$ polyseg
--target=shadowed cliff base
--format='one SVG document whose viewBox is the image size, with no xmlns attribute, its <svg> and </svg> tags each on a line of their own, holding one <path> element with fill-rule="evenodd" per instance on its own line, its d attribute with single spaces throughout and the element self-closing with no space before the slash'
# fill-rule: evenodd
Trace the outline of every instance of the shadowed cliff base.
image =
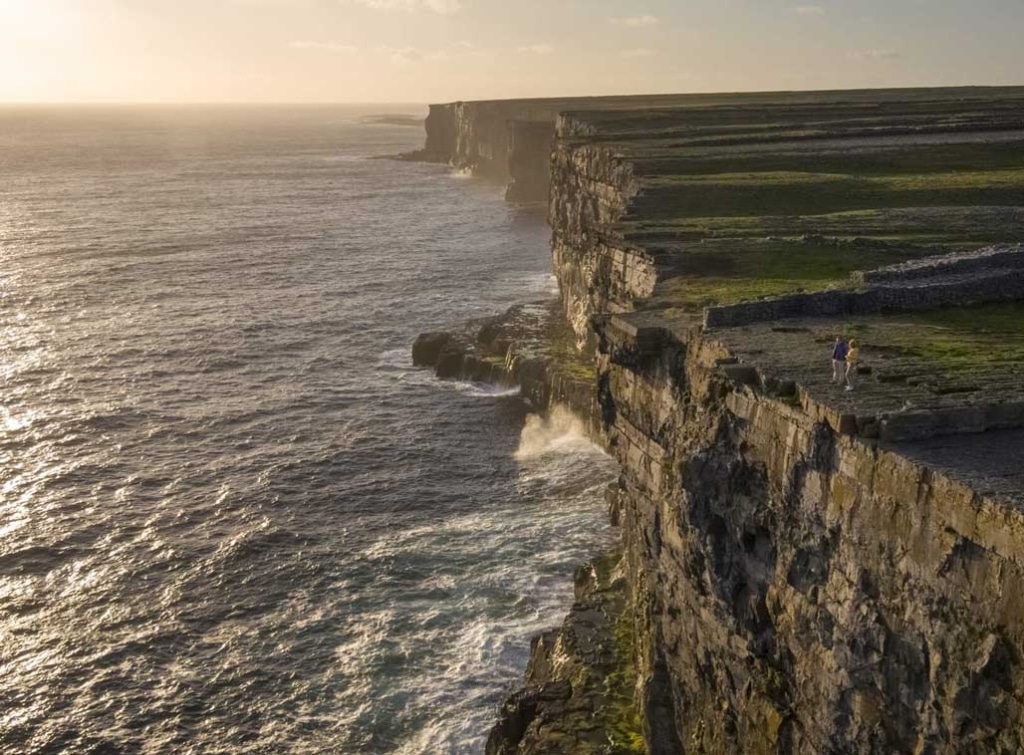
<svg viewBox="0 0 1024 755">
<path fill-rule="evenodd" d="M 564 315 L 584 353 L 596 353 L 593 413 L 623 470 L 612 500 L 623 537 L 622 582 L 635 657 L 635 706 L 647 751 L 725 753 L 1012 753 L 1024 748 L 1024 676 L 1019 649 L 1024 643 L 1024 498 L 1014 442 L 1024 423 L 1018 351 L 1024 307 L 1018 287 L 1024 212 L 1024 88 L 973 88 L 700 96 L 575 102 L 462 103 L 433 108 L 428 123 L 428 156 L 511 181 L 516 171 L 548 171 L 554 263 Z M 546 121 L 554 127 L 551 149 L 508 162 L 509 123 Z M 852 392 L 831 383 L 830 346 L 838 334 L 859 339 L 862 361 L 852 372 Z M 541 752 L 552 743 L 526 722 L 502 752 Z M 592 752 L 567 740 L 563 752 Z"/>
</svg>

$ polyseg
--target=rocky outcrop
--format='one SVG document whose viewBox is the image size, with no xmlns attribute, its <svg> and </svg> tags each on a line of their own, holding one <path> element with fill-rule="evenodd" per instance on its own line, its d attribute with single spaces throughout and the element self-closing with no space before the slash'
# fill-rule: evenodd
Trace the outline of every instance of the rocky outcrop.
<svg viewBox="0 0 1024 755">
<path fill-rule="evenodd" d="M 634 703 L 635 652 L 631 642 L 633 634 L 626 605 L 626 586 L 621 569 L 621 554 L 616 552 L 578 569 L 575 576 L 575 603 L 562 628 L 537 636 L 532 643 L 525 687 L 506 701 L 501 710 L 500 717 L 487 742 L 486 755 L 561 755 L 568 752 L 583 755 L 634 755 L 645 750 Z"/>
<path fill-rule="evenodd" d="M 433 368 L 437 376 L 444 379 L 458 379 L 520 388 L 523 396 L 539 411 L 546 411 L 557 405 L 568 407 L 582 420 L 591 437 L 598 442 L 603 442 L 604 435 L 594 390 L 595 372 L 592 358 L 577 351 L 572 332 L 561 317 L 557 302 L 545 301 L 532 304 L 515 306 L 500 315 L 469 322 L 458 330 L 422 333 L 413 343 L 412 354 L 414 365 Z"/>
</svg>

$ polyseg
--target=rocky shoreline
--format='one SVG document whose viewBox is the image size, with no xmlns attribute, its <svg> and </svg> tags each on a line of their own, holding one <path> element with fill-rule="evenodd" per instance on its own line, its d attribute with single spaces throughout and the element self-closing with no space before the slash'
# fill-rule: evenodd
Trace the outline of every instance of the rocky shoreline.
<svg viewBox="0 0 1024 755">
<path fill-rule="evenodd" d="M 628 623 L 626 584 L 619 551 L 577 569 L 575 577 L 575 601 L 562 627 L 537 636 L 532 642 L 530 660 L 525 676 L 525 687 L 506 700 L 486 744 L 486 755 L 511 755 L 515 753 L 591 753 L 595 755 L 625 755 L 645 751 L 633 698 L 635 653 L 631 645 L 633 632 Z"/>
</svg>

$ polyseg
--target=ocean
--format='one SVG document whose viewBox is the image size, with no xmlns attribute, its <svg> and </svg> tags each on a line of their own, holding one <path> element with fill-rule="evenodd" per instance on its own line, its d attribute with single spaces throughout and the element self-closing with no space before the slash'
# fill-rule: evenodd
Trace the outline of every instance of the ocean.
<svg viewBox="0 0 1024 755">
<path fill-rule="evenodd" d="M 421 147 L 421 130 L 366 121 L 371 112 L 412 112 L 409 108 L 295 107 L 0 107 L 0 753 L 480 753 L 499 704 L 520 682 L 533 633 L 558 625 L 571 602 L 573 567 L 612 545 L 602 493 L 616 469 L 564 413 L 543 421 L 513 390 L 439 380 L 410 364 L 410 345 L 416 334 L 554 295 L 543 211 L 507 205 L 499 188 L 436 166 L 367 158 Z"/>
</svg>

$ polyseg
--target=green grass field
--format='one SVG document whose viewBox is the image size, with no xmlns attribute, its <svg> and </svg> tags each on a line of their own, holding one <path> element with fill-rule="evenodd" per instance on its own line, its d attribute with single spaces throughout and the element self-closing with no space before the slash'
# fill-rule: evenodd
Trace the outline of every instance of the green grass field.
<svg viewBox="0 0 1024 755">
<path fill-rule="evenodd" d="M 851 286 L 850 273 L 936 254 L 1024 240 L 1024 88 L 998 89 L 809 93 L 717 97 L 673 106 L 583 112 L 572 116 L 588 126 L 587 144 L 602 144 L 628 162 L 638 191 L 624 217 L 610 232 L 651 252 L 659 267 L 659 283 L 653 296 L 639 307 L 694 314 L 710 304 L 725 304 L 794 292 Z"/>
</svg>

